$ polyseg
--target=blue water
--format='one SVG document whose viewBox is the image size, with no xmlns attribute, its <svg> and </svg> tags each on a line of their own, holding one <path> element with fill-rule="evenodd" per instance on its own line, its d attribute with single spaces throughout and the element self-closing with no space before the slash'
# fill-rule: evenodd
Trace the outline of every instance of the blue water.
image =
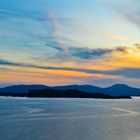
<svg viewBox="0 0 140 140">
<path fill-rule="evenodd" d="M 132 100 L 128 99 L 107 100 L 99 99 L 40 99 L 18 98 L 10 98 L 0 97 L 0 140 L 140 140 L 140 98 L 136 98 Z"/>
</svg>

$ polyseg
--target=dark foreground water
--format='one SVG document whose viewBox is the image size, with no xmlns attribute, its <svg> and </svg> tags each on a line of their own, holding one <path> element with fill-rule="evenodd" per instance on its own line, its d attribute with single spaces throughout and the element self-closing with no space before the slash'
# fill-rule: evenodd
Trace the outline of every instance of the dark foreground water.
<svg viewBox="0 0 140 140">
<path fill-rule="evenodd" d="M 0 140 L 140 140 L 140 98 L 136 98 L 132 100 L 128 99 L 115 100 L 87 99 L 39 99 L 17 98 L 0 98 Z"/>
</svg>

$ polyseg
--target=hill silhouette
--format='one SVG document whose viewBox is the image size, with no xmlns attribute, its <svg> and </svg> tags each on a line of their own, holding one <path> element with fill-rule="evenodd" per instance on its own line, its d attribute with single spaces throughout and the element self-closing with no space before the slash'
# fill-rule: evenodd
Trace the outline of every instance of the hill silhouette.
<svg viewBox="0 0 140 140">
<path fill-rule="evenodd" d="M 52 90 L 62 91 L 66 91 L 67 89 L 67 92 L 71 90 L 79 91 L 92 94 L 97 94 L 97 93 L 105 95 L 114 96 L 126 97 L 127 96 L 140 96 L 140 89 L 131 87 L 127 86 L 129 85 L 121 84 L 116 84 L 109 87 L 103 88 L 90 85 L 72 85 L 60 86 L 56 86 L 50 87 L 52 86 L 38 85 L 17 85 L 9 86 L 4 88 L 0 88 L 0 96 L 18 96 L 23 97 L 21 96 L 26 96 L 28 95 L 30 91 L 47 90 L 51 89 Z"/>
<path fill-rule="evenodd" d="M 62 98 L 96 98 L 111 99 L 126 98 L 132 98 L 128 96 L 114 96 L 108 95 L 97 93 L 90 93 L 82 91 L 76 90 L 62 90 L 50 89 L 46 89 L 44 90 L 33 90 L 29 91 L 29 94 L 28 92 L 27 97 L 46 97 L 51 98 L 49 97 Z"/>
</svg>

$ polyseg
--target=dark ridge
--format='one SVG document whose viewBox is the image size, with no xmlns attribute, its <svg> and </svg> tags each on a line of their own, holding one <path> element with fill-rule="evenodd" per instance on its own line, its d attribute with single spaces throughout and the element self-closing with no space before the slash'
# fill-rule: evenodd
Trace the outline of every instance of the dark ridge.
<svg viewBox="0 0 140 140">
<path fill-rule="evenodd" d="M 41 97 L 45 98 L 43 97 L 52 98 L 95 98 L 110 99 L 115 99 L 126 98 L 130 99 L 132 97 L 126 96 L 113 96 L 97 93 L 88 93 L 83 91 L 75 90 L 59 90 L 51 89 L 48 89 L 44 90 L 33 90 L 29 91 L 29 94 L 28 92 L 27 97 Z"/>
<path fill-rule="evenodd" d="M 50 88 L 50 87 L 43 85 L 14 85 L 12 86 L 8 86 L 4 88 L 1 88 L 0 90 L 0 94 L 1 92 L 4 93 L 20 93 L 18 94 L 23 93 L 28 93 L 30 89 L 31 90 L 45 89 Z"/>
<path fill-rule="evenodd" d="M 27 94 L 31 91 L 45 90 L 49 89 L 54 90 L 58 90 L 62 92 L 68 90 L 66 91 L 70 91 L 71 90 L 80 92 L 78 91 L 84 92 L 90 96 L 93 94 L 99 93 L 103 95 L 122 97 L 133 96 L 140 96 L 140 89 L 132 87 L 127 86 L 129 85 L 121 84 L 116 84 L 109 87 L 103 88 L 90 85 L 72 85 L 60 86 L 56 86 L 52 87 L 43 85 L 17 85 L 9 86 L 4 88 L 0 88 L 0 96 L 17 96 L 21 97 L 23 96 L 27 96 Z"/>
</svg>

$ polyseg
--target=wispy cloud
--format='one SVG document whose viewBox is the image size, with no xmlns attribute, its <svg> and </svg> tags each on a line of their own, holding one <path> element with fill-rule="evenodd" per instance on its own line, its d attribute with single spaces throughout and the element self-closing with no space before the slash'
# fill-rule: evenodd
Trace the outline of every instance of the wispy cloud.
<svg viewBox="0 0 140 140">
<path fill-rule="evenodd" d="M 139 73 L 140 71 L 139 57 L 140 51 L 139 37 L 140 21 L 140 17 L 139 0 L 120 0 L 116 1 L 106 0 L 95 0 L 88 3 L 85 1 L 78 1 L 72 0 L 68 1 L 62 0 L 59 4 L 55 1 L 45 0 L 37 1 L 39 0 L 17 1 L 5 0 L 0 2 L 0 71 L 3 75 L 1 81 L 5 80 L 10 81 L 9 74 L 6 79 L 5 76 L 10 71 L 9 73 L 19 73 L 18 77 L 25 78 L 29 76 L 22 76 L 21 71 L 25 71 L 47 73 L 51 80 L 59 83 L 58 77 L 51 78 L 53 77 L 49 73 L 58 73 L 59 78 L 67 76 L 71 77 L 75 80 L 78 80 L 77 75 L 89 76 L 87 81 L 91 78 L 94 81 L 90 76 L 95 76 L 100 77 L 101 81 L 105 77 L 120 79 L 130 78 L 140 79 Z M 130 44 L 135 41 L 137 44 L 125 46 L 124 44 Z M 76 7 L 72 6 L 76 4 Z M 138 27 L 138 29 L 134 27 Z"/>
<path fill-rule="evenodd" d="M 8 68 L 0 67 L 0 71 L 4 71 L 3 72 L 11 70 Z"/>
<path fill-rule="evenodd" d="M 135 12 L 133 13 L 129 11 L 129 12 L 124 13 L 125 16 L 127 20 L 134 24 L 140 29 L 140 11 Z"/>
<path fill-rule="evenodd" d="M 96 57 L 101 57 L 106 55 L 109 54 L 116 52 L 122 53 L 126 53 L 128 48 L 125 46 L 120 46 L 112 48 L 95 48 L 81 47 L 81 46 L 79 47 L 66 45 L 65 49 L 61 48 L 59 45 L 54 42 L 52 43 L 46 43 L 47 46 L 53 48 L 51 49 L 55 49 L 59 51 L 60 51 L 61 55 L 63 56 L 63 55 L 67 58 L 74 57 L 82 59 L 88 60 L 92 59 Z"/>
<path fill-rule="evenodd" d="M 140 7 L 139 9 L 140 1 L 138 0 L 132 0 L 128 1 L 122 1 L 117 5 L 119 6 L 114 5 L 116 6 L 113 6 L 126 20 L 133 24 L 140 29 Z"/>
<path fill-rule="evenodd" d="M 27 12 L 23 11 L 25 12 L 21 11 L 19 11 L 15 10 L 17 11 L 11 10 L 0 9 L 0 15 L 4 15 L 6 19 L 6 15 L 8 19 L 9 18 L 28 18 L 36 20 L 43 21 L 46 19 L 44 18 L 39 15 Z"/>
<path fill-rule="evenodd" d="M 7 10 L 9 9 L 5 10 L 7 9 L 0 9 L 0 15 L 6 16 L 4 17 L 7 18 L 17 18 L 21 19 L 23 18 L 27 18 L 35 20 L 42 22 L 43 21 L 47 21 L 47 20 L 51 21 L 53 20 L 54 27 L 57 27 L 57 22 L 54 22 L 55 20 L 58 21 L 56 20 L 61 21 L 66 21 L 71 19 L 64 17 L 60 17 L 52 16 L 51 12 L 49 10 L 46 15 L 44 11 L 41 12 L 43 13 L 33 12 L 20 10 L 14 9 L 10 10 L 12 9 Z"/>
<path fill-rule="evenodd" d="M 135 68 L 123 67 L 112 70 L 97 70 L 85 68 L 80 68 L 64 67 L 59 67 L 43 66 L 30 64 L 22 63 L 11 62 L 6 60 L 0 59 L 0 65 L 12 66 L 21 67 L 27 67 L 39 69 L 48 70 L 60 70 L 71 71 L 82 72 L 92 74 L 101 74 L 108 75 L 121 76 L 129 78 L 140 78 L 139 72 L 140 74 L 140 68 Z"/>
<path fill-rule="evenodd" d="M 123 68 L 118 68 L 118 69 L 111 71 L 109 71 L 105 74 L 108 74 L 122 76 L 130 78 L 138 78 L 139 80 L 140 76 L 140 68 L 135 68 L 121 67 Z"/>
</svg>

